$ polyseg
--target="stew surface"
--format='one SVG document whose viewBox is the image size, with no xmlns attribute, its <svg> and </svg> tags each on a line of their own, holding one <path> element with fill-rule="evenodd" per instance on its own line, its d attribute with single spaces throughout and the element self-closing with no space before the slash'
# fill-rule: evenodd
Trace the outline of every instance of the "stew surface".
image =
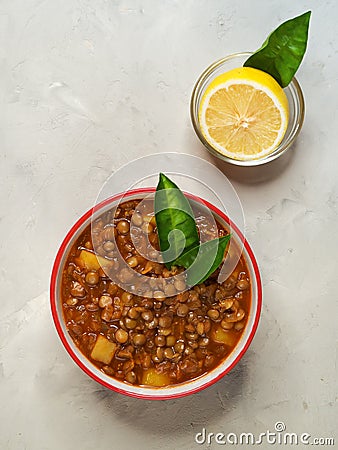
<svg viewBox="0 0 338 450">
<path fill-rule="evenodd" d="M 246 324 L 251 300 L 251 285 L 247 265 L 242 255 L 230 277 L 220 285 L 217 281 L 218 270 L 203 283 L 187 290 L 182 268 L 174 267 L 169 271 L 162 262 L 148 260 L 140 254 L 144 251 L 153 252 L 154 259 L 159 246 L 151 201 L 134 200 L 121 203 L 117 209 L 112 209 L 104 213 L 83 231 L 70 250 L 63 271 L 61 292 L 63 312 L 68 332 L 76 345 L 91 362 L 110 377 L 135 385 L 160 386 L 180 383 L 197 377 L 213 369 L 231 353 L 241 336 Z M 118 251 L 131 269 L 146 276 L 148 292 L 142 296 L 128 292 L 112 281 L 109 271 L 117 272 L 120 282 L 128 282 L 130 274 L 117 258 Z M 216 225 L 206 223 L 202 211 L 193 206 L 199 230 L 203 226 L 206 234 L 216 232 L 220 237 L 227 234 L 227 230 L 217 221 L 217 229 L 211 230 Z"/>
</svg>

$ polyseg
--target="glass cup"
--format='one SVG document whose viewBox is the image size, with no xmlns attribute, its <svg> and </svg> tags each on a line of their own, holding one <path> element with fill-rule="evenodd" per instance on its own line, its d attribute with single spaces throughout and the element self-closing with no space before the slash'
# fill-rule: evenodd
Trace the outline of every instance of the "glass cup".
<svg viewBox="0 0 338 450">
<path fill-rule="evenodd" d="M 287 129 L 282 141 L 274 151 L 262 158 L 242 161 L 234 159 L 224 155 L 212 147 L 207 141 L 203 135 L 201 129 L 198 114 L 201 100 L 209 84 L 219 75 L 235 68 L 241 67 L 251 53 L 246 52 L 229 55 L 211 64 L 201 75 L 194 86 L 191 98 L 190 107 L 191 120 L 196 133 L 202 143 L 211 154 L 226 162 L 239 166 L 255 166 L 265 164 L 277 158 L 286 152 L 291 146 L 301 130 L 304 119 L 305 111 L 305 106 L 303 94 L 300 85 L 294 77 L 288 86 L 284 90 L 288 100 L 289 108 L 289 121 Z"/>
</svg>

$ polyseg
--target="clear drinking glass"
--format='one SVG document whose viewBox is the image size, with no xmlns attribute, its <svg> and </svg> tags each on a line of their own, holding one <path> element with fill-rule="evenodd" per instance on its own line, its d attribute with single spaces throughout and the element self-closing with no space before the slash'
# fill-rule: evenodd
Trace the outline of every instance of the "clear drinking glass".
<svg viewBox="0 0 338 450">
<path fill-rule="evenodd" d="M 242 66 L 245 61 L 252 53 L 244 52 L 229 55 L 211 64 L 201 75 L 194 86 L 191 98 L 190 107 L 191 120 L 196 133 L 202 143 L 211 154 L 226 162 L 240 166 L 255 166 L 267 163 L 277 158 L 283 154 L 289 149 L 301 130 L 304 119 L 305 111 L 305 105 L 302 91 L 298 82 L 295 77 L 291 82 L 284 90 L 288 100 L 289 106 L 289 121 L 287 130 L 280 144 L 273 152 L 266 156 L 259 159 L 246 160 L 244 161 L 232 159 L 222 154 L 211 146 L 204 137 L 201 130 L 198 114 L 200 103 L 207 86 L 219 75 L 235 68 Z"/>
</svg>

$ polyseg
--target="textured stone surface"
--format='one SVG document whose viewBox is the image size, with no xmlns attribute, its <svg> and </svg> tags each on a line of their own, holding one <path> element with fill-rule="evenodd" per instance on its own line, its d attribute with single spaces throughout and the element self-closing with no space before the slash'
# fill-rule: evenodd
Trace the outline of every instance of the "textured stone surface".
<svg viewBox="0 0 338 450">
<path fill-rule="evenodd" d="M 199 449 L 193 438 L 204 427 L 211 432 L 252 432 L 257 434 L 273 428 L 276 421 L 284 421 L 289 432 L 307 432 L 314 436 L 334 437 L 337 426 L 337 222 L 338 218 L 337 145 L 338 139 L 336 94 L 338 89 L 338 3 L 332 0 L 323 2 L 282 0 L 228 1 L 176 1 L 2 0 L 0 4 L 1 118 L 0 183 L 1 283 L 0 352 L 1 450 L 134 449 Z M 306 121 L 297 143 L 287 157 L 259 170 L 224 169 L 234 184 L 243 203 L 247 226 L 247 235 L 255 250 L 262 272 L 264 287 L 264 306 L 260 326 L 250 349 L 237 367 L 227 376 L 209 389 L 190 397 L 166 402 L 138 401 L 110 392 L 86 377 L 70 360 L 56 336 L 49 309 L 48 290 L 50 271 L 59 244 L 72 223 L 92 205 L 102 184 L 110 173 L 133 158 L 155 152 L 184 151 L 211 160 L 197 140 L 190 124 L 188 104 L 192 86 L 201 71 L 211 62 L 229 53 L 258 48 L 267 34 L 280 22 L 309 9 L 313 10 L 309 48 L 298 75 L 306 97 Z"/>
</svg>

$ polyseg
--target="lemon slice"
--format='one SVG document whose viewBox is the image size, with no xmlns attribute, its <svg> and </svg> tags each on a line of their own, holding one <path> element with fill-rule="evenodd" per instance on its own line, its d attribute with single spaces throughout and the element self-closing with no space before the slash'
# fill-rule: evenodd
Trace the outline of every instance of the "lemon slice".
<svg viewBox="0 0 338 450">
<path fill-rule="evenodd" d="M 286 132 L 289 118 L 288 100 L 283 90 L 275 80 L 268 74 L 260 70 L 248 67 L 240 67 L 220 75 L 213 80 L 207 88 L 202 98 L 199 109 L 199 120 L 202 133 L 209 144 L 217 151 L 233 159 L 242 160 L 249 160 L 262 158 L 275 150 L 282 140 Z"/>
</svg>

